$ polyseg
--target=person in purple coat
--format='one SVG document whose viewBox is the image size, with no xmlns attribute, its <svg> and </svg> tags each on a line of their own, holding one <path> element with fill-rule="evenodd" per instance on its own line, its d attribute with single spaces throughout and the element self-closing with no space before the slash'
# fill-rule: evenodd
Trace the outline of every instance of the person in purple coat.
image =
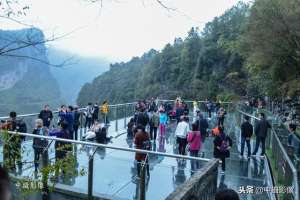
<svg viewBox="0 0 300 200">
<path fill-rule="evenodd" d="M 71 144 L 67 142 L 57 141 L 55 143 L 55 155 L 56 161 L 61 160 L 59 159 L 64 159 L 69 151 L 71 151 Z M 54 136 L 58 138 L 67 139 L 71 139 L 70 133 L 68 129 L 68 124 L 64 121 L 63 120 L 60 124 L 60 129 L 58 130 L 52 130 L 49 132 L 49 136 Z"/>
<path fill-rule="evenodd" d="M 74 110 L 72 106 L 68 106 L 68 108 L 62 107 L 61 111 L 59 112 L 60 122 L 66 122 L 67 124 L 67 128 L 69 131 L 71 138 L 69 139 L 71 139 L 75 138 L 73 137 L 74 129 L 74 114 L 73 110 Z"/>
</svg>

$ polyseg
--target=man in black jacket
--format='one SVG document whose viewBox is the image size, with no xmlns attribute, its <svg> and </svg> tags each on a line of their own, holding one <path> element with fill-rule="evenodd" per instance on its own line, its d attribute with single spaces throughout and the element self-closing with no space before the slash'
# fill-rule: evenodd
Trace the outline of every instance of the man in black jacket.
<svg viewBox="0 0 300 200">
<path fill-rule="evenodd" d="M 253 134 L 253 127 L 250 122 L 249 123 L 250 118 L 249 116 L 245 116 L 245 122 L 242 123 L 241 128 L 241 149 L 240 158 L 243 158 L 245 142 L 247 143 L 248 155 L 248 159 L 250 158 L 251 152 L 251 147 L 250 143 L 251 137 Z"/>
<path fill-rule="evenodd" d="M 81 115 L 81 110 L 80 112 L 78 106 L 75 106 L 74 111 L 74 126 L 73 130 L 74 128 L 74 132 L 75 140 L 79 139 L 78 138 L 78 131 L 81 121 L 80 119 Z"/>
<path fill-rule="evenodd" d="M 53 115 L 51 110 L 50 110 L 48 105 L 45 105 L 43 110 L 40 113 L 38 117 L 38 118 L 42 119 L 43 123 L 45 127 L 49 128 L 52 118 L 53 120 Z"/>
<path fill-rule="evenodd" d="M 268 130 L 271 126 L 267 120 L 265 119 L 265 115 L 264 113 L 260 113 L 260 120 L 255 128 L 256 140 L 256 144 L 255 149 L 252 155 L 256 155 L 257 152 L 259 147 L 260 143 L 262 144 L 262 149 L 261 156 L 264 156 L 265 152 L 265 140 L 267 136 Z"/>
<path fill-rule="evenodd" d="M 148 126 L 149 121 L 149 117 L 145 111 L 146 110 L 141 109 L 141 110 L 136 116 L 136 120 L 135 118 L 136 125 L 140 125 L 145 128 L 146 128 L 147 124 Z"/>
<path fill-rule="evenodd" d="M 198 130 L 199 130 L 201 134 L 202 142 L 203 144 L 205 141 L 205 139 L 207 135 L 207 130 L 209 126 L 207 119 L 203 117 L 203 116 L 200 111 L 197 111 L 197 116 L 198 120 L 197 118 L 196 123 L 198 126 Z"/>
</svg>

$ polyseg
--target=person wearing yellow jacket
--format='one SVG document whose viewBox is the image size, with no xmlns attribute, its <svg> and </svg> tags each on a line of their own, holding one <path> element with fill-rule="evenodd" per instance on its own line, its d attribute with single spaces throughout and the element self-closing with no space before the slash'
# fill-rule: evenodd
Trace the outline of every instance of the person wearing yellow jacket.
<svg viewBox="0 0 300 200">
<path fill-rule="evenodd" d="M 105 100 L 102 104 L 100 109 L 104 120 L 105 125 L 109 123 L 108 120 L 109 106 L 107 101 Z"/>
</svg>

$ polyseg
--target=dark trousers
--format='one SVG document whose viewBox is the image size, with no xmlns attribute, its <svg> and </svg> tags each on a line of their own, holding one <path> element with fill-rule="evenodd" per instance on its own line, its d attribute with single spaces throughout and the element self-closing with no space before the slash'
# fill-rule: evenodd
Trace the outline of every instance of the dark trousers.
<svg viewBox="0 0 300 200">
<path fill-rule="evenodd" d="M 98 121 L 98 113 L 97 115 L 93 115 L 92 119 L 92 123 L 95 123 L 93 122 Z"/>
<path fill-rule="evenodd" d="M 90 117 L 86 117 L 85 126 L 86 129 L 87 127 L 90 128 L 92 124 L 92 118 Z"/>
<path fill-rule="evenodd" d="M 44 168 L 48 163 L 48 152 L 46 149 L 45 152 L 43 148 L 34 148 L 34 161 L 36 171 L 39 165 L 39 161 L 41 156 L 42 158 L 42 164 Z"/>
<path fill-rule="evenodd" d="M 103 116 L 103 121 L 105 125 L 109 124 L 108 114 L 102 114 Z"/>
<path fill-rule="evenodd" d="M 157 134 L 157 129 L 159 128 L 150 126 L 150 137 L 152 141 L 152 139 L 156 140 Z"/>
<path fill-rule="evenodd" d="M 141 174 L 141 167 L 145 164 L 147 174 L 149 176 L 150 175 L 149 166 L 148 157 L 145 161 L 145 163 L 144 162 L 143 160 L 137 160 L 137 174 L 140 178 Z"/>
<path fill-rule="evenodd" d="M 212 113 L 211 109 L 208 109 L 208 117 L 211 118 L 211 111 Z"/>
<path fill-rule="evenodd" d="M 225 171 L 225 159 L 227 159 L 223 156 L 220 158 L 222 162 L 221 166 L 223 171 Z"/>
<path fill-rule="evenodd" d="M 261 155 L 264 155 L 265 153 L 265 139 L 267 138 L 258 136 L 256 138 L 256 142 L 255 149 L 253 153 L 254 154 L 256 154 L 258 150 L 260 144 L 261 142 L 261 146 L 262 150 Z"/>
<path fill-rule="evenodd" d="M 219 119 L 218 117 L 218 126 L 224 126 L 224 122 L 225 118 L 224 117 L 220 117 Z"/>
<path fill-rule="evenodd" d="M 185 155 L 185 151 L 187 143 L 187 139 L 185 138 L 183 138 L 177 137 L 178 150 L 180 155 Z"/>
<path fill-rule="evenodd" d="M 191 162 L 191 170 L 194 171 L 198 170 L 200 167 L 200 161 L 194 160 L 189 161 Z M 190 150 L 190 156 L 193 157 L 198 157 L 199 150 Z"/>
<path fill-rule="evenodd" d="M 243 156 L 244 152 L 244 147 L 246 142 L 247 146 L 248 152 L 248 158 L 251 154 L 251 150 L 250 139 L 248 140 L 246 140 L 246 137 L 241 137 L 241 156 Z"/>
<path fill-rule="evenodd" d="M 74 125 L 74 135 L 76 137 L 74 137 L 76 141 L 78 138 L 78 133 L 79 125 Z"/>
</svg>

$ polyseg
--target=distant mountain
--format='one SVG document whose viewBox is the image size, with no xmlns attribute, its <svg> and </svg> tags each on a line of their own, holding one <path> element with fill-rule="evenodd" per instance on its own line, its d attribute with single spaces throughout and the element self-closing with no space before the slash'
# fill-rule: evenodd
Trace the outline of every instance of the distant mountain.
<svg viewBox="0 0 300 200">
<path fill-rule="evenodd" d="M 85 57 L 78 55 L 71 54 L 70 52 L 52 48 L 49 48 L 48 53 L 49 61 L 52 63 L 60 63 L 71 58 L 73 58 L 67 62 L 72 65 L 63 66 L 62 68 L 51 67 L 51 72 L 58 82 L 63 101 L 69 104 L 74 104 L 75 102 L 81 87 L 87 82 L 93 81 L 93 79 L 109 69 L 109 63 L 106 59 L 99 57 L 100 58 L 92 57 Z"/>
<path fill-rule="evenodd" d="M 0 30 L 0 90 L 0 116 L 6 115 L 10 110 L 15 110 L 19 113 L 37 112 L 45 103 L 47 103 L 53 106 L 57 106 L 60 102 L 60 94 L 58 85 L 54 77 L 52 76 L 49 65 L 44 64 L 48 62 L 46 46 L 40 41 L 44 41 L 44 35 L 42 31 L 36 28 L 28 28 L 30 29 L 14 30 L 10 31 Z M 25 48 L 20 48 L 32 43 L 37 43 L 33 46 L 29 45 Z"/>
<path fill-rule="evenodd" d="M 173 44 L 168 44 L 160 51 L 151 50 L 140 57 L 135 57 L 128 62 L 112 64 L 109 71 L 97 77 L 90 83 L 85 84 L 80 91 L 77 101 L 79 105 L 84 105 L 89 101 L 94 101 L 98 99 L 106 99 L 112 103 L 129 102 L 157 96 L 161 98 L 168 98 L 173 99 L 180 96 L 186 99 L 202 99 L 218 97 L 223 100 L 235 98 L 237 95 L 245 95 L 245 85 L 243 68 L 243 58 L 237 53 L 230 51 L 231 46 L 236 42 L 241 32 L 241 27 L 245 23 L 248 10 L 248 6 L 241 3 L 229 10 L 221 16 L 216 18 L 211 22 L 207 23 L 204 29 L 201 33 L 195 28 L 191 28 L 186 39 L 176 38 Z"/>
</svg>

